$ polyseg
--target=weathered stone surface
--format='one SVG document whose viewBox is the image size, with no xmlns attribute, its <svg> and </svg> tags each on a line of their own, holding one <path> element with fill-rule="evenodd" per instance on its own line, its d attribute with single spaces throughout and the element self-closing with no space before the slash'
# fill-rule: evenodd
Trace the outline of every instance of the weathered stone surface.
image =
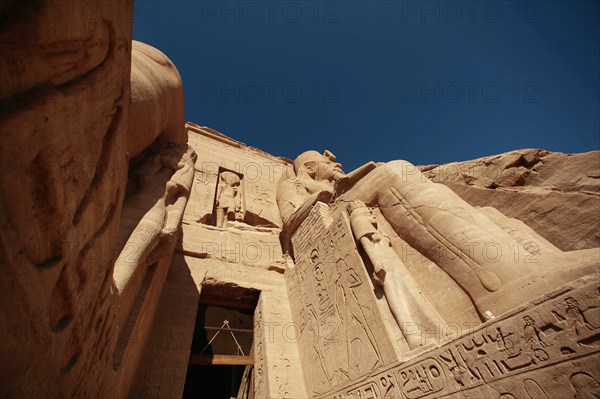
<svg viewBox="0 0 600 399">
<path fill-rule="evenodd" d="M 0 36 L 0 72 L 7 77 L 0 82 L 0 177 L 5 189 L 0 195 L 0 397 L 180 397 L 183 392 L 198 308 L 204 294 L 216 303 L 234 304 L 246 295 L 254 298 L 254 336 L 252 353 L 241 354 L 254 364 L 251 380 L 256 398 L 353 397 L 500 398 L 600 397 L 599 351 L 600 307 L 598 303 L 600 152 L 567 155 L 538 150 L 522 150 L 466 162 L 417 168 L 408 162 L 369 163 L 345 176 L 332 153 L 303 152 L 294 162 L 251 148 L 210 128 L 183 122 L 182 80 L 170 60 L 157 49 L 131 40 L 132 2 L 40 2 L 2 2 Z"/>
<path fill-rule="evenodd" d="M 318 202 L 315 207 L 293 235 L 292 240 L 295 252 L 295 267 L 285 272 L 291 305 L 296 322 L 297 340 L 300 348 L 308 391 L 311 395 L 326 393 L 345 383 L 393 361 L 396 357 L 391 335 L 386 329 L 369 276 L 356 248 L 349 223 L 340 212 L 334 216 L 330 214 L 328 206 Z"/>
<path fill-rule="evenodd" d="M 521 220 L 554 245 L 564 251 L 600 247 L 600 151 L 577 154 L 554 153 L 543 150 L 519 150 L 469 161 L 419 167 L 425 176 L 433 181 L 445 184 L 473 206 L 492 206 L 507 216 Z"/>
<path fill-rule="evenodd" d="M 111 309 L 116 297 L 110 292 L 119 218 L 127 174 L 126 144 L 130 95 L 130 75 L 132 2 L 86 2 L 38 1 L 34 2 L 3 2 L 0 7 L 3 21 L 0 30 L 0 102 L 0 158 L 2 162 L 0 205 L 1 240 L 0 293 L 0 324 L 3 328 L 0 349 L 0 397 L 109 397 L 114 388 L 107 368 L 116 340 L 114 317 Z"/>
<path fill-rule="evenodd" d="M 179 144 L 186 143 L 187 137 L 184 125 L 184 111 L 183 88 L 181 78 L 175 66 L 162 52 L 152 46 L 136 41 L 132 41 L 131 92 L 131 100 L 127 149 L 129 156 L 133 158 L 146 148 L 159 136 L 166 141 Z"/>
<path fill-rule="evenodd" d="M 463 357 L 463 364 L 443 370 L 441 361 L 434 356 L 452 336 L 470 340 L 469 333 L 483 322 L 497 318 L 505 319 L 516 313 L 525 321 L 522 349 L 542 339 L 540 330 L 550 335 L 561 329 L 546 318 L 537 328 L 532 317 L 521 305 L 533 300 L 533 306 L 558 295 L 582 284 L 567 285 L 581 277 L 588 284 L 596 279 L 599 257 L 598 249 L 563 252 L 523 223 L 505 216 L 493 208 L 474 208 L 443 185 L 432 182 L 407 161 L 395 161 L 381 165 L 370 163 L 344 176 L 332 152 L 307 151 L 296 158 L 293 171 L 289 168 L 279 181 L 277 196 L 286 234 L 290 237 L 295 263 L 286 273 L 294 318 L 301 331 L 310 331 L 298 341 L 309 392 L 320 397 L 441 397 L 456 394 L 489 394 L 491 383 L 514 371 L 510 380 L 496 385 L 506 393 L 526 391 L 537 396 L 539 386 L 529 386 L 528 379 L 519 375 L 528 364 L 513 364 L 512 348 L 506 349 L 508 358 L 504 367 L 495 363 L 478 365 L 480 359 L 499 347 L 500 337 L 492 338 L 486 331 L 482 344 L 477 340 Z M 571 317 L 591 330 L 599 328 L 588 321 L 597 318 L 598 306 L 593 303 L 593 295 L 599 292 L 596 283 L 585 287 L 585 310 L 575 309 L 577 300 L 564 298 L 569 316 L 557 316 L 558 321 Z M 550 364 L 558 363 L 558 370 L 568 366 L 567 349 L 558 348 Z M 531 365 L 548 360 L 550 355 L 531 347 Z M 586 358 L 581 373 L 587 372 L 596 355 Z M 473 374 L 469 385 L 461 380 L 466 369 Z M 410 259 L 411 253 L 427 258 L 431 263 Z M 448 390 L 446 380 L 455 379 L 459 386 Z M 329 325 L 338 327 L 331 335 L 323 336 Z M 458 355 L 450 354 L 447 362 L 456 361 Z M 355 366 L 353 356 L 359 356 L 362 362 Z M 597 333 L 585 338 L 595 343 Z M 515 342 L 515 337 L 508 333 L 509 344 Z M 491 374 L 490 381 L 484 378 L 485 371 Z M 480 348 L 486 341 L 492 348 Z M 482 388 L 477 385 L 478 380 L 486 385 Z M 373 376 L 373 369 L 382 370 Z"/>
<path fill-rule="evenodd" d="M 183 391 L 190 352 L 191 338 L 194 330 L 198 300 L 204 290 L 221 292 L 224 298 L 241 288 L 261 291 L 255 314 L 254 349 L 254 389 L 256 398 L 287 397 L 307 397 L 298 350 L 295 340 L 296 327 L 293 321 L 284 278 L 281 273 L 287 268 L 279 239 L 281 222 L 275 200 L 276 184 L 287 165 L 286 161 L 248 147 L 211 129 L 188 123 L 190 146 L 204 155 L 196 164 L 194 183 L 191 196 L 183 216 L 182 234 L 172 266 L 172 272 L 167 280 L 158 311 L 162 318 L 156 318 L 132 393 L 136 397 L 179 397 Z M 224 175 L 229 175 L 236 184 L 231 197 L 236 212 L 226 212 L 217 217 L 222 205 L 220 193 L 223 193 Z M 179 301 L 191 304 L 176 311 L 172 309 Z M 164 364 L 169 367 L 165 374 Z M 182 344 L 173 345 L 174 341 Z"/>
<path fill-rule="evenodd" d="M 536 398 L 596 397 L 600 394 L 599 375 L 596 365 L 600 357 L 600 311 L 597 300 L 599 289 L 596 276 L 576 281 L 513 311 L 501 318 L 465 331 L 454 330 L 461 337 L 444 341 L 441 329 L 432 331 L 440 341 L 441 347 L 421 355 L 407 362 L 394 364 L 334 392 L 321 396 L 337 398 L 376 398 L 393 397 L 416 398 Z"/>
<path fill-rule="evenodd" d="M 279 240 L 279 232 L 275 230 L 265 232 L 259 231 L 230 229 L 225 230 L 210 226 L 205 226 L 196 223 L 190 224 L 186 223 L 183 228 L 182 244 L 180 250 L 187 255 L 202 258 L 209 258 L 217 261 L 230 262 L 267 269 L 275 269 L 282 270 L 286 267 Z"/>
<path fill-rule="evenodd" d="M 3 25 L 0 31 L 0 71 L 6 78 L 0 84 L 0 145 L 2 185 L 12 188 L 0 194 L 1 250 L 0 324 L 2 328 L 0 397 L 126 397 L 152 322 L 173 251 L 193 179 L 195 155 L 187 148 L 181 82 L 177 71 L 163 54 L 149 46 L 131 42 L 132 2 L 39 2 L 29 3 L 9 2 L 1 6 Z M 145 151 L 128 166 L 128 157 Z M 133 55 L 134 72 L 130 75 Z M 156 121 L 147 115 L 160 116 Z"/>
<path fill-rule="evenodd" d="M 217 217 L 213 215 L 220 172 L 229 171 L 241 175 L 240 194 L 244 197 L 240 206 L 243 210 L 243 223 L 255 226 L 281 228 L 282 224 L 275 198 L 276 194 L 276 184 L 288 164 L 286 161 L 245 145 L 222 134 L 212 129 L 188 122 L 187 127 L 191 133 L 189 137 L 189 145 L 198 153 L 204 154 L 196 165 L 197 173 L 192 202 L 186 210 L 186 221 L 215 225 Z"/>
<path fill-rule="evenodd" d="M 160 300 L 159 306 L 152 327 L 152 333 L 145 348 L 130 396 L 138 398 L 177 398 L 182 397 L 195 325 L 198 305 L 200 281 L 195 280 L 189 267 L 182 255 L 174 255 Z"/>
</svg>

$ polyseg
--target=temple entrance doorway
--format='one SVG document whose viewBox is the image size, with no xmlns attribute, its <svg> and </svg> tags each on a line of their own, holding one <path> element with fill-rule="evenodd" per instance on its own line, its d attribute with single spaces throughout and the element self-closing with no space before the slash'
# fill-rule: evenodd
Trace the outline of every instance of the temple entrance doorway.
<svg viewBox="0 0 600 399">
<path fill-rule="evenodd" d="M 254 399 L 254 375 L 253 338 L 254 314 L 260 291 L 228 286 L 209 286 L 202 287 L 184 390 L 183 398 L 192 398 L 205 397 L 209 392 L 212 399 Z"/>
</svg>

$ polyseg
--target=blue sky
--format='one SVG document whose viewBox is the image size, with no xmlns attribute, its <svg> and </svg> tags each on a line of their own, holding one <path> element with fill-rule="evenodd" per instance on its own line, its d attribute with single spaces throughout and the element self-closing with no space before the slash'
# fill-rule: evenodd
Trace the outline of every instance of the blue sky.
<svg viewBox="0 0 600 399">
<path fill-rule="evenodd" d="M 245 143 L 275 155 L 293 158 L 305 149 L 332 150 L 347 172 L 370 160 L 406 159 L 418 165 L 465 160 L 521 148 L 540 148 L 564 152 L 581 152 L 600 149 L 600 2 L 588 1 L 299 1 L 243 1 L 135 1 L 133 38 L 159 48 L 175 63 L 184 81 L 186 119 L 215 129 Z"/>
</svg>

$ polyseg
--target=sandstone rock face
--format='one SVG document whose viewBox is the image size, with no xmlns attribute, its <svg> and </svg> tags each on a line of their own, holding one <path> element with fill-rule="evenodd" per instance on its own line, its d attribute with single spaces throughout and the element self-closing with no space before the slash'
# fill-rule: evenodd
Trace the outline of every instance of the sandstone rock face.
<svg viewBox="0 0 600 399">
<path fill-rule="evenodd" d="M 0 324 L 2 328 L 0 397 L 108 397 L 114 390 L 107 369 L 116 339 L 114 317 L 111 310 L 115 299 L 111 292 L 112 274 L 121 208 L 127 176 L 126 155 L 130 77 L 132 2 L 41 2 L 4 2 L 0 5 L 3 21 L 0 30 L 0 72 L 3 77 L 0 87 L 0 153 L 3 189 L 0 195 L 1 250 L 0 285 Z"/>
<path fill-rule="evenodd" d="M 492 206 L 507 216 L 521 220 L 554 245 L 564 251 L 600 247 L 600 151 L 577 154 L 554 153 L 543 150 L 529 149 L 519 150 L 469 161 L 419 167 L 425 176 L 433 181 L 445 184 L 473 206 Z"/>
<path fill-rule="evenodd" d="M 352 382 L 334 392 L 316 397 L 323 398 L 401 397 L 410 398 L 569 398 L 593 398 L 600 394 L 600 374 L 597 369 L 598 353 L 597 341 L 600 327 L 597 304 L 598 286 L 593 277 L 582 279 L 564 286 L 553 299 L 544 298 L 516 309 L 514 313 L 480 326 L 455 331 L 463 336 L 445 341 L 440 338 L 440 347 L 405 362 L 398 362 L 382 369 L 375 373 Z M 430 332 L 441 337 L 441 329 Z"/>
<path fill-rule="evenodd" d="M 299 155 L 279 181 L 277 196 L 286 234 L 290 239 L 295 263 L 285 273 L 294 320 L 305 334 L 297 340 L 308 393 L 317 397 L 449 397 L 456 394 L 489 397 L 491 390 L 516 396 L 524 391 L 531 397 L 547 397 L 542 387 L 529 383 L 540 375 L 539 367 L 546 362 L 558 376 L 572 366 L 592 382 L 598 377 L 589 368 L 598 356 L 598 348 L 578 348 L 598 339 L 597 306 L 590 302 L 599 289 L 596 280 L 600 254 L 597 249 L 563 252 L 524 223 L 507 217 L 492 207 L 474 208 L 447 187 L 429 180 L 407 161 L 394 161 L 384 164 L 369 163 L 345 176 L 331 151 L 308 151 Z M 561 298 L 538 309 L 539 304 L 556 297 L 558 293 L 564 294 Z M 587 326 L 572 335 L 574 322 Z M 477 327 L 498 318 L 504 321 L 490 324 L 484 329 Z M 566 394 L 563 381 L 552 386 Z"/>
<path fill-rule="evenodd" d="M 126 397 L 145 344 L 179 234 L 180 225 L 193 182 L 196 154 L 186 145 L 181 79 L 174 66 L 160 51 L 136 42 L 131 76 L 132 45 L 131 40 L 132 2 L 40 2 L 30 4 L 10 2 L 0 6 L 3 18 L 0 39 L 2 82 L 0 88 L 0 151 L 2 162 L 1 179 L 6 188 L 0 195 L 1 248 L 0 319 L 2 342 L 0 349 L 0 397 Z M 128 166 L 128 157 L 137 156 Z"/>
</svg>

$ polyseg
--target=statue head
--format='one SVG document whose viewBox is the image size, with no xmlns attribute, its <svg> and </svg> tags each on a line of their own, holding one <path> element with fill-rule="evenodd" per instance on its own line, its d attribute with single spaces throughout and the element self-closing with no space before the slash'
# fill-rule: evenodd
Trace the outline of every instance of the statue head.
<svg viewBox="0 0 600 399">
<path fill-rule="evenodd" d="M 241 182 L 240 176 L 232 172 L 227 171 L 223 171 L 220 175 L 221 180 L 227 185 L 230 187 L 236 187 L 240 185 L 240 180 Z"/>
<path fill-rule="evenodd" d="M 337 180 L 344 176 L 344 172 L 341 170 L 342 165 L 335 162 L 336 158 L 334 154 L 327 150 L 322 154 L 319 153 L 313 150 L 309 150 L 299 155 L 294 162 L 294 168 L 297 175 L 301 175 L 303 171 L 313 179 L 319 181 L 330 181 Z"/>
</svg>

